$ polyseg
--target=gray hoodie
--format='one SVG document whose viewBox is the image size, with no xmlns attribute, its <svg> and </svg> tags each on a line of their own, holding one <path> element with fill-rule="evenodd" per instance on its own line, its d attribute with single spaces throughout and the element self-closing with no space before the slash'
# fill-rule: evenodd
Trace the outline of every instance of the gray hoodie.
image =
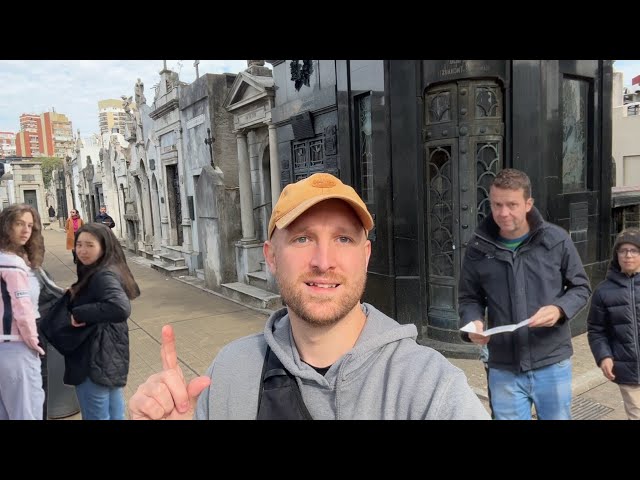
<svg viewBox="0 0 640 480">
<path fill-rule="evenodd" d="M 286 307 L 277 311 L 268 320 L 263 333 L 240 338 L 227 344 L 219 353 L 207 371 L 213 382 L 200 396 L 194 419 L 256 419 L 262 370 L 267 343 L 288 371 L 295 376 L 308 410 L 314 419 L 490 419 L 489 415 L 469 386 L 463 372 L 449 362 L 437 351 L 416 343 L 417 330 L 414 324 L 401 325 L 367 303 L 362 305 L 368 320 L 354 347 L 333 364 L 324 377 L 302 361 L 293 340 Z"/>
</svg>

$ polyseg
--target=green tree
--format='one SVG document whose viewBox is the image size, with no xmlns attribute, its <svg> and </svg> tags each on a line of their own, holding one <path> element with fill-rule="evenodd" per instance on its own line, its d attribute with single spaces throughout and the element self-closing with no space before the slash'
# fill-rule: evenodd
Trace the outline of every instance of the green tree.
<svg viewBox="0 0 640 480">
<path fill-rule="evenodd" d="M 56 157 L 41 157 L 36 159 L 42 162 L 41 166 L 43 175 L 43 180 L 45 188 L 48 188 L 52 179 L 52 171 L 63 167 L 63 159 Z"/>
</svg>

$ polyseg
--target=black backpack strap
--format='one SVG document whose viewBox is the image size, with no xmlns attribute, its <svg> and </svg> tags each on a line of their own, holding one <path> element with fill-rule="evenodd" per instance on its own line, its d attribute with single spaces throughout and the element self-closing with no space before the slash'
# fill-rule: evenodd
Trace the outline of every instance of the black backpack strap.
<svg viewBox="0 0 640 480">
<path fill-rule="evenodd" d="M 267 346 L 262 372 L 257 415 L 257 420 L 313 420 L 305 405 L 296 379 L 291 373 L 287 371 L 273 351 Z"/>
<path fill-rule="evenodd" d="M 2 330 L 4 335 L 9 335 L 11 332 L 13 314 L 10 294 L 9 294 L 6 282 L 4 278 L 0 277 L 0 293 L 2 298 L 4 309 L 3 317 L 2 322 L 3 328 Z M 20 270 L 25 271 L 21 267 L 9 265 L 0 265 L 0 269 L 9 269 Z"/>
<path fill-rule="evenodd" d="M 8 291 L 6 283 L 4 278 L 0 278 L 0 290 L 2 298 L 4 308 L 3 317 L 3 334 L 8 336 L 11 332 L 12 320 L 13 315 L 10 295 Z"/>
</svg>

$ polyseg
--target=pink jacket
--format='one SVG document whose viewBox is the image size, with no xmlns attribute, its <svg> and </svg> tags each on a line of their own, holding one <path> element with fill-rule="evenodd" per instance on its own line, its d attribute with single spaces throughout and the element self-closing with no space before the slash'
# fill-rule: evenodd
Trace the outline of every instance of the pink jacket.
<svg viewBox="0 0 640 480">
<path fill-rule="evenodd" d="M 24 341 L 28 343 L 29 338 L 38 337 L 36 322 L 37 315 L 37 301 L 39 294 L 39 285 L 33 285 L 29 275 L 30 270 L 22 258 L 14 254 L 6 252 L 0 252 L 0 296 L 2 300 L 0 304 L 0 320 L 2 327 L 0 334 L 1 341 Z"/>
</svg>

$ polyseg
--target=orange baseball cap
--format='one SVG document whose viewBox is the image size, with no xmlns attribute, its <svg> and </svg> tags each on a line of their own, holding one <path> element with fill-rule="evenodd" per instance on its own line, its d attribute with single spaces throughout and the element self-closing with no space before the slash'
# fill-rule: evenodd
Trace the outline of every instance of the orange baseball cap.
<svg viewBox="0 0 640 480">
<path fill-rule="evenodd" d="M 270 240 L 275 228 L 284 229 L 308 209 L 321 201 L 335 198 L 346 202 L 354 209 L 367 233 L 373 228 L 374 222 L 364 202 L 352 187 L 344 184 L 341 180 L 328 173 L 317 173 L 297 182 L 287 185 L 281 193 L 278 201 L 273 209 L 268 229 L 268 236 Z"/>
</svg>

